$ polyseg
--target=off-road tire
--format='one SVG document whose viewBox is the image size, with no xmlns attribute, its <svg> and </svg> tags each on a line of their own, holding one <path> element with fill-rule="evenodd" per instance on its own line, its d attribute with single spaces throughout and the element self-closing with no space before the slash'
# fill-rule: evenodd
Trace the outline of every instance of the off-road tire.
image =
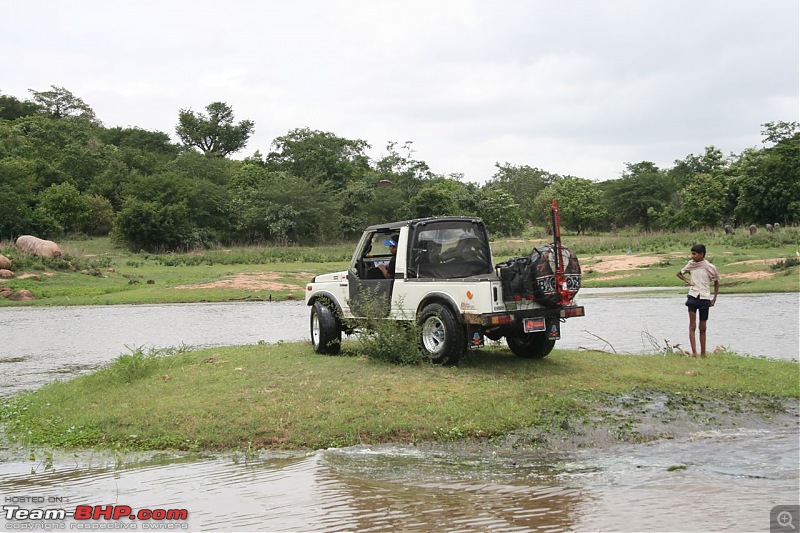
<svg viewBox="0 0 800 533">
<path fill-rule="evenodd" d="M 463 326 L 459 323 L 451 310 L 446 306 L 436 303 L 432 303 L 423 308 L 418 320 L 421 329 L 420 336 L 420 348 L 424 356 L 435 364 L 456 364 L 465 349 L 465 335 Z"/>
<path fill-rule="evenodd" d="M 506 343 L 514 354 L 522 358 L 535 359 L 540 359 L 546 357 L 552 350 L 555 344 L 555 340 L 549 340 L 547 337 L 547 332 L 537 332 L 533 333 L 523 333 L 518 335 L 506 337 Z"/>
<path fill-rule="evenodd" d="M 318 301 L 313 304 L 311 311 L 310 322 L 311 337 L 313 348 L 316 353 L 330 355 L 335 355 L 339 353 L 341 348 L 341 336 L 342 332 L 335 315 L 331 308 Z"/>
</svg>

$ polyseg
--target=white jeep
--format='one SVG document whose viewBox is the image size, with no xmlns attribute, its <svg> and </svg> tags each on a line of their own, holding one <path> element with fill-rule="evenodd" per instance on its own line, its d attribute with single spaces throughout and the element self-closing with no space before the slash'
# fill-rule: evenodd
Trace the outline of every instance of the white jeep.
<svg viewBox="0 0 800 533">
<path fill-rule="evenodd" d="M 533 251 L 531 256 L 511 259 L 502 264 L 494 265 L 485 226 L 481 219 L 468 217 L 444 217 L 409 220 L 371 226 L 365 229 L 347 270 L 316 276 L 306 287 L 306 302 L 311 308 L 311 338 L 315 352 L 323 354 L 339 353 L 342 332 L 351 333 L 370 317 L 401 321 L 417 320 L 421 327 L 420 348 L 435 363 L 456 363 L 466 348 L 482 348 L 485 336 L 495 341 L 504 336 L 512 352 L 523 358 L 542 358 L 549 354 L 560 335 L 560 320 L 585 314 L 583 307 L 575 305 L 572 299 L 580 286 L 580 268 L 576 257 L 560 245 L 558 230 L 555 244 Z M 392 269 L 385 268 L 393 259 L 394 275 L 387 278 Z"/>
</svg>

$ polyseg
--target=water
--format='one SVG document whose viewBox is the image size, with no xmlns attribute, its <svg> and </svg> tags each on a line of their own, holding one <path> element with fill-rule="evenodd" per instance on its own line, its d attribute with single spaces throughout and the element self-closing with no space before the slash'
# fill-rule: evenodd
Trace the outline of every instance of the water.
<svg viewBox="0 0 800 533">
<path fill-rule="evenodd" d="M 778 424 L 698 432 L 645 445 L 622 445 L 565 453 L 493 448 L 468 449 L 449 446 L 381 446 L 323 450 L 307 453 L 263 452 L 253 457 L 240 452 L 211 455 L 160 453 L 118 455 L 96 452 L 55 452 L 0 446 L 0 500 L 4 504 L 42 496 L 44 504 L 20 503 L 21 508 L 74 508 L 78 505 L 126 505 L 134 508 L 187 509 L 189 521 L 169 524 L 194 530 L 257 531 L 429 531 L 524 531 L 613 530 L 628 531 L 769 530 L 770 509 L 776 505 L 797 504 L 800 493 L 798 424 L 796 418 Z M 58 378 L 86 373 L 126 351 L 126 346 L 168 347 L 184 344 L 200 347 L 307 339 L 308 309 L 300 302 L 255 303 L 51 308 L 0 308 L 0 395 L 31 389 Z M 686 314 L 681 294 L 608 296 L 599 291 L 585 291 L 581 298 L 589 316 L 565 322 L 559 347 L 582 347 L 638 352 L 648 348 L 641 331 L 679 343 L 686 334 Z M 798 358 L 798 294 L 721 296 L 709 323 L 709 345 L 724 344 L 736 351 L 785 359 Z M 157 522 L 124 521 L 92 525 L 144 528 Z M 0 531 L 33 524 L 7 520 L 0 514 Z M 67 520 L 46 524 L 53 527 L 87 525 Z"/>
<path fill-rule="evenodd" d="M 171 347 L 183 344 L 195 347 L 254 344 L 260 341 L 270 342 L 308 340 L 309 311 L 303 302 L 237 303 L 57 307 L 51 308 L 21 307 L 0 307 L 0 396 L 34 388 L 59 378 L 86 373 L 135 347 Z M 566 349 L 584 348 L 637 353 L 656 351 L 653 340 L 663 349 L 666 341 L 688 347 L 688 321 L 683 294 L 660 294 L 611 296 L 598 289 L 580 292 L 580 303 L 586 307 L 587 317 L 571 318 L 562 324 L 562 338 L 555 347 Z M 708 328 L 709 352 L 720 344 L 737 353 L 781 359 L 800 359 L 800 293 L 780 294 L 721 295 L 711 313 Z"/>
<path fill-rule="evenodd" d="M 27 459 L 28 451 L 12 450 L 6 461 L 0 461 L 0 496 L 7 498 L 41 497 L 61 502 L 39 506 L 73 509 L 78 505 L 126 505 L 134 509 L 187 509 L 189 530 L 260 531 L 562 531 L 573 530 L 666 531 L 767 531 L 770 510 L 774 505 L 798 503 L 797 457 L 799 452 L 796 429 L 722 431 L 688 435 L 685 439 L 562 454 L 526 451 L 457 450 L 432 447 L 385 446 L 322 450 L 305 454 L 265 453 L 254 459 L 235 454 L 202 457 L 158 454 L 118 457 L 99 454 L 54 457 L 51 463 Z M 0 530 L 9 529 L 9 522 L 0 517 Z M 670 471 L 677 464 L 687 468 Z"/>
<path fill-rule="evenodd" d="M 250 303 L 92 306 L 37 308 L 16 307 L 0 309 L 0 396 L 37 387 L 53 380 L 89 372 L 108 362 L 117 356 L 139 347 L 172 347 L 184 344 L 199 348 L 216 346 L 254 344 L 260 341 L 270 342 L 303 340 L 308 336 L 308 308 L 301 302 Z"/>
<path fill-rule="evenodd" d="M 567 348 L 588 347 L 620 352 L 645 353 L 654 351 L 652 339 L 663 349 L 667 339 L 672 346 L 678 343 L 685 349 L 690 350 L 688 334 L 688 316 L 684 294 L 627 294 L 623 296 L 611 297 L 595 291 L 581 292 L 579 302 L 586 307 L 587 316 L 567 320 L 562 326 L 562 339 L 555 347 Z M 721 294 L 710 312 L 707 334 L 708 351 L 712 351 L 718 346 L 723 346 L 734 352 L 744 355 L 761 356 L 783 360 L 800 359 L 800 293 L 764 294 Z"/>
</svg>

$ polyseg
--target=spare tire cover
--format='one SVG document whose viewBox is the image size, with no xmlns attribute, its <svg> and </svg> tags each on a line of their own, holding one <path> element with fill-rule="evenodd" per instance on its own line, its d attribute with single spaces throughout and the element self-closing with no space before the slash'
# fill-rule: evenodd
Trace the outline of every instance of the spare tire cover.
<svg viewBox="0 0 800 533">
<path fill-rule="evenodd" d="M 561 296 L 558 292 L 555 273 L 556 246 L 552 245 L 534 249 L 531 255 L 531 271 L 533 282 L 534 299 L 541 304 L 550 307 L 555 307 L 561 305 Z M 567 297 L 570 301 L 579 291 L 581 284 L 581 268 L 577 257 L 571 250 L 562 246 L 561 264 L 563 265 L 564 275 L 567 287 Z"/>
</svg>

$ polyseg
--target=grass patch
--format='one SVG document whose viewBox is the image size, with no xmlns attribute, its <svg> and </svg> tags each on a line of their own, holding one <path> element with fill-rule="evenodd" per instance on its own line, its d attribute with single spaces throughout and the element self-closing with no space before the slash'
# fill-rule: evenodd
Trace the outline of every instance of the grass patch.
<svg viewBox="0 0 800 533">
<path fill-rule="evenodd" d="M 18 252 L 11 242 L 0 243 L 0 253 L 12 259 L 17 277 L 0 282 L 14 290 L 27 289 L 38 299 L 34 301 L 14 302 L 0 297 L 0 306 L 95 305 L 153 303 L 184 303 L 247 300 L 274 300 L 303 299 L 303 287 L 314 275 L 346 269 L 355 246 L 355 241 L 323 246 L 245 246 L 166 254 L 132 253 L 116 246 L 106 237 L 59 241 L 65 255 L 62 259 L 46 260 Z M 583 266 L 585 287 L 634 287 L 676 286 L 676 290 L 683 290 L 674 273 L 689 260 L 689 248 L 696 242 L 706 243 L 710 258 L 722 275 L 721 292 L 800 292 L 800 266 L 795 259 L 800 246 L 800 228 L 786 228 L 774 233 L 724 235 L 717 232 L 682 232 L 641 234 L 626 232 L 591 235 L 564 235 L 564 243 L 578 254 Z M 521 239 L 502 239 L 491 242 L 495 261 L 530 253 L 532 247 L 548 243 L 552 238 L 539 228 L 533 228 Z M 592 271 L 592 266 L 607 256 L 627 254 L 629 249 L 632 254 L 653 256 L 657 259 L 646 267 L 612 273 L 614 279 L 604 279 L 610 275 Z M 234 283 L 238 276 L 256 276 L 264 274 L 274 276 L 261 285 Z M 752 272 L 770 274 L 762 277 L 741 277 Z M 39 278 L 18 279 L 24 273 L 35 273 Z"/>
<path fill-rule="evenodd" d="M 307 343 L 244 346 L 196 351 L 178 350 L 171 354 L 134 352 L 97 372 L 4 400 L 0 406 L 0 418 L 9 437 L 27 444 L 63 447 L 114 447 L 133 449 L 227 450 L 249 448 L 314 449 L 363 443 L 440 441 L 495 437 L 526 428 L 553 429 L 568 421 L 596 418 L 599 405 L 634 391 L 656 391 L 680 398 L 681 404 L 714 400 L 734 405 L 748 398 L 762 398 L 761 406 L 779 405 L 781 399 L 799 397 L 798 364 L 725 354 L 699 360 L 675 356 L 642 356 L 555 350 L 547 359 L 532 361 L 515 358 L 507 349 L 489 349 L 468 353 L 457 368 L 422 365 L 395 366 L 361 356 L 356 341 L 345 342 L 341 357 L 316 356 Z"/>
</svg>

